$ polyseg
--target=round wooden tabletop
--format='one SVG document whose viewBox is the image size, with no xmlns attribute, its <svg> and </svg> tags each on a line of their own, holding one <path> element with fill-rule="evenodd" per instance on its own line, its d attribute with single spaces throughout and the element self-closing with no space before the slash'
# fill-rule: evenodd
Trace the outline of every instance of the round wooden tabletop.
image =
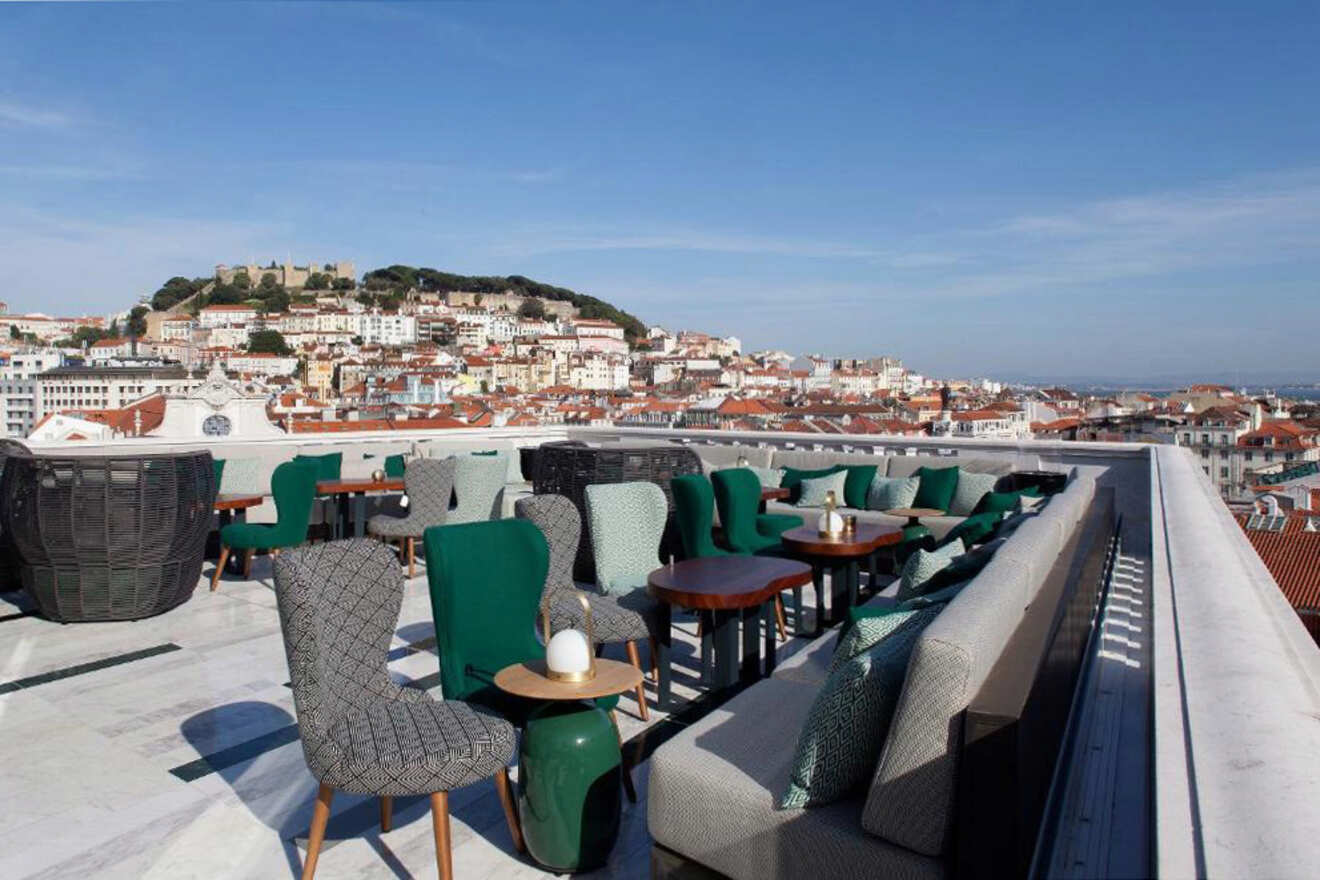
<svg viewBox="0 0 1320 880">
<path fill-rule="evenodd" d="M 692 609 L 711 610 L 730 610 L 760 605 L 781 591 L 811 583 L 811 568 L 803 562 L 783 558 L 730 555 L 696 558 L 674 563 L 654 570 L 648 575 L 648 592 L 657 598 L 670 604 Z"/>
<path fill-rule="evenodd" d="M 945 510 L 928 508 L 897 508 L 884 511 L 888 515 L 917 519 L 930 516 L 941 516 L 945 514 Z"/>
<path fill-rule="evenodd" d="M 761 492 L 761 501 L 777 500 L 781 500 L 789 498 L 791 494 L 791 489 L 780 487 L 764 487 Z"/>
<path fill-rule="evenodd" d="M 783 533 L 782 540 L 784 547 L 791 552 L 814 556 L 858 557 L 869 555 L 880 547 L 900 543 L 903 537 L 902 528 L 858 521 L 855 533 L 823 537 L 814 525 L 799 527 Z"/>
<path fill-rule="evenodd" d="M 630 664 L 598 657 L 596 661 L 596 676 L 589 681 L 579 682 L 554 681 L 546 676 L 546 665 L 544 659 L 510 665 L 500 670 L 494 678 L 495 685 L 505 692 L 526 698 L 540 700 L 582 700 L 610 696 L 634 690 L 643 682 L 643 672 Z"/>
<path fill-rule="evenodd" d="M 404 481 L 402 477 L 396 478 L 386 478 L 378 481 L 370 478 L 356 479 L 346 479 L 319 481 L 316 485 L 317 494 L 330 495 L 371 492 L 376 491 L 402 491 L 404 487 Z"/>
<path fill-rule="evenodd" d="M 214 504 L 214 508 L 219 511 L 245 509 L 264 504 L 264 496 L 259 494 L 240 494 L 230 493 L 217 495 Z"/>
</svg>

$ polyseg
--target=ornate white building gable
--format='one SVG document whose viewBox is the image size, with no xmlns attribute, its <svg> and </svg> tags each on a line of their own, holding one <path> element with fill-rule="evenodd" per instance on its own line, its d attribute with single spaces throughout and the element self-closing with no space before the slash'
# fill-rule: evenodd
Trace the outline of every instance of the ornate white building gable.
<svg viewBox="0 0 1320 880">
<path fill-rule="evenodd" d="M 218 364 L 213 364 L 205 382 L 188 395 L 167 396 L 164 417 L 160 426 L 150 432 L 149 436 L 171 439 L 193 439 L 238 437 L 245 438 L 283 436 L 285 432 L 268 419 L 265 395 L 245 389 L 230 380 Z"/>
</svg>

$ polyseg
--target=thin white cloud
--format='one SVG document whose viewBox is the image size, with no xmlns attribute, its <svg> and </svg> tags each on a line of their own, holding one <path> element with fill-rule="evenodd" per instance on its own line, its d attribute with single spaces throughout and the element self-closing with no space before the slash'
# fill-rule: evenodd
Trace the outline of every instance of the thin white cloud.
<svg viewBox="0 0 1320 880">
<path fill-rule="evenodd" d="M 69 114 L 45 108 L 0 100 L 0 126 L 31 128 L 63 128 L 72 125 L 75 120 Z"/>
<path fill-rule="evenodd" d="M 142 173 L 122 168 L 116 168 L 88 165 L 62 164 L 35 164 L 29 165 L 8 164 L 0 166 L 0 175 L 17 178 L 81 182 L 142 179 Z"/>
</svg>

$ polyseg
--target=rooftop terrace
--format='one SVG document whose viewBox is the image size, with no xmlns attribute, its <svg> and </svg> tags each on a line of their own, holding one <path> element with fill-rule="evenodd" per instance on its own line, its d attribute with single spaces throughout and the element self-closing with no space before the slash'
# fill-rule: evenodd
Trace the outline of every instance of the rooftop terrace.
<svg viewBox="0 0 1320 880">
<path fill-rule="evenodd" d="M 1019 470 L 1075 468 L 1111 498 L 1121 530 L 1096 629 L 1070 711 L 1066 742 L 1050 788 L 1047 822 L 1034 847 L 1033 872 L 1049 876 L 1313 876 L 1320 852 L 1320 768 L 1320 653 L 1246 538 L 1185 448 L 1118 444 L 983 441 L 861 435 L 540 428 L 370 432 L 344 436 L 217 442 L 216 457 L 286 456 L 295 448 L 366 448 L 385 453 L 416 442 L 511 442 L 522 447 L 569 438 L 594 443 L 726 443 L 900 455 L 998 458 Z M 134 622 L 60 625 L 40 618 L 20 592 L 0 596 L 0 731 L 3 735 L 0 877 L 299 876 L 317 787 L 300 749 L 269 559 L 258 556 L 250 580 L 227 576 L 214 594 L 206 589 L 211 561 L 192 600 L 162 615 Z M 730 696 L 699 688 L 698 640 L 691 616 L 676 618 L 675 708 L 660 712 L 649 679 L 650 718 L 643 723 L 632 695 L 622 695 L 618 712 L 626 760 L 634 762 L 638 802 L 624 803 L 621 836 L 600 876 L 643 876 L 650 870 L 652 841 L 646 821 L 651 756 L 659 746 L 700 721 Z M 393 830 L 381 834 L 371 800 L 345 794 L 335 804 L 317 876 L 432 876 L 436 859 L 426 798 L 399 799 Z M 522 877 L 544 874 L 526 855 L 516 855 L 493 787 L 473 784 L 450 798 L 455 876 Z M 409 581 L 389 657 L 395 680 L 440 695 L 435 633 L 424 568 Z M 37 452 L 120 454 L 174 449 L 156 441 L 124 441 L 108 446 L 69 444 Z M 778 647 L 780 665 L 812 644 L 791 637 Z M 807 589 L 803 621 L 813 623 L 817 598 Z M 626 659 L 616 644 L 604 656 Z"/>
</svg>

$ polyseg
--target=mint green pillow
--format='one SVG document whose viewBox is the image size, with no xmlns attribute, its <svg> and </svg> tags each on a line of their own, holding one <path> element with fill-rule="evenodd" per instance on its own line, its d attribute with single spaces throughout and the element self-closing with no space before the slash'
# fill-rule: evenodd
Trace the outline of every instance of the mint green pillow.
<svg viewBox="0 0 1320 880">
<path fill-rule="evenodd" d="M 828 492 L 833 491 L 837 505 L 841 507 L 844 501 L 844 491 L 848 472 L 842 470 L 827 476 L 802 480 L 800 484 L 800 495 L 796 507 L 823 507 L 826 502 L 826 496 Z"/>
<path fill-rule="evenodd" d="M 776 488 L 781 486 L 781 481 L 784 475 L 784 469 L 777 469 L 765 467 L 752 466 L 748 466 L 748 469 L 755 473 L 763 488 Z"/>
<path fill-rule="evenodd" d="M 867 493 L 866 508 L 870 510 L 886 510 L 913 507 L 920 481 L 918 477 L 885 477 L 876 475 L 872 480 Z"/>
<path fill-rule="evenodd" d="M 943 511 L 949 510 L 959 477 L 959 466 L 942 468 L 922 467 L 918 469 L 919 487 L 913 506 L 917 508 L 937 509 Z"/>
<path fill-rule="evenodd" d="M 878 470 L 878 465 L 846 465 L 847 478 L 845 484 L 843 499 L 847 507 L 857 509 L 865 509 L 869 488 Z"/>
<path fill-rule="evenodd" d="M 977 473 L 963 470 L 958 475 L 958 479 L 948 512 L 955 516 L 969 516 L 980 501 L 983 496 L 994 491 L 995 486 L 999 479 L 997 475 Z"/>
<path fill-rule="evenodd" d="M 871 649 L 882 640 L 889 637 L 910 621 L 916 615 L 915 611 L 890 606 L 881 613 L 854 617 L 849 615 L 849 627 L 841 633 L 828 670 L 832 672 L 859 654 Z"/>
<path fill-rule="evenodd" d="M 964 555 L 965 549 L 960 539 L 955 540 L 932 551 L 918 549 L 909 556 L 900 574 L 898 591 L 896 595 L 897 600 L 901 601 L 912 598 L 926 591 L 926 585 L 939 571 L 951 564 L 955 557 Z"/>
<path fill-rule="evenodd" d="M 790 503 L 795 503 L 800 495 L 800 488 L 802 480 L 824 477 L 844 470 L 843 466 L 832 466 L 827 468 L 810 470 L 806 470 L 789 467 L 784 468 L 779 487 L 790 489 L 791 493 L 789 499 Z"/>
<path fill-rule="evenodd" d="M 831 671 L 807 714 L 791 761 L 789 782 L 778 804 L 781 809 L 817 806 L 843 799 L 870 782 L 898 702 L 912 648 L 923 629 L 939 612 L 935 608 L 921 611 L 873 647 L 847 660 Z"/>
</svg>

